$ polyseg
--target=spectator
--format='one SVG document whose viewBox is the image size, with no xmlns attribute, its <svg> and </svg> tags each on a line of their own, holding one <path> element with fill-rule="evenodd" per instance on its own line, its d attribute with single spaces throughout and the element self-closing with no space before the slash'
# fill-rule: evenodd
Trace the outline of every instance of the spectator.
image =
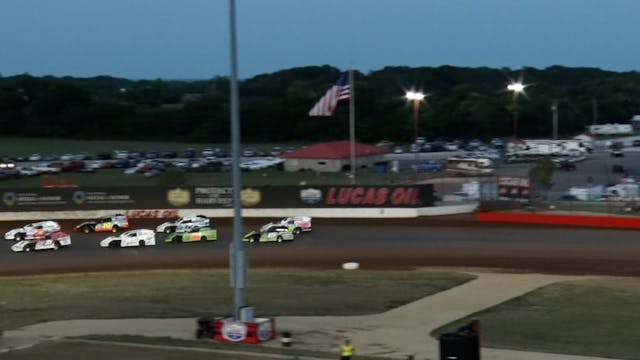
<svg viewBox="0 0 640 360">
<path fill-rule="evenodd" d="M 350 360 L 354 350 L 353 346 L 351 344 L 350 340 L 347 339 L 341 347 L 341 359 L 344 360 Z"/>
</svg>

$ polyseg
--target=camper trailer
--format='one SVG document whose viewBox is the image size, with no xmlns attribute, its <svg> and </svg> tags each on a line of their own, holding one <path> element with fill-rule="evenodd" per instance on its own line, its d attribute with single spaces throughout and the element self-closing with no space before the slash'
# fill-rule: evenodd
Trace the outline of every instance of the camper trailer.
<svg viewBox="0 0 640 360">
<path fill-rule="evenodd" d="M 447 159 L 445 167 L 445 172 L 454 175 L 469 175 L 473 176 L 490 175 L 495 171 L 493 160 L 486 158 L 464 157 L 451 157 Z"/>
</svg>

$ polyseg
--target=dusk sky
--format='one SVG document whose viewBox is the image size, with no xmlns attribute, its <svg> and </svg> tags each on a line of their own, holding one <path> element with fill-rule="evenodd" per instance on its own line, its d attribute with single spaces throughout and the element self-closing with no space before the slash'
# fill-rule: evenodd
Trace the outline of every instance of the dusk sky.
<svg viewBox="0 0 640 360">
<path fill-rule="evenodd" d="M 350 68 L 365 72 L 389 66 L 479 66 L 519 68 L 523 66 L 542 68 L 553 65 L 595 67 L 617 71 L 640 70 L 640 27 L 637 23 L 640 6 L 639 0 L 236 0 L 237 8 L 239 75 L 243 78 L 299 66 L 329 65 L 342 69 Z M 80 76 L 107 75 L 130 78 L 198 79 L 229 75 L 229 49 L 228 0 L 0 0 L 0 73 L 3 77 L 27 72 L 33 75 Z"/>
</svg>

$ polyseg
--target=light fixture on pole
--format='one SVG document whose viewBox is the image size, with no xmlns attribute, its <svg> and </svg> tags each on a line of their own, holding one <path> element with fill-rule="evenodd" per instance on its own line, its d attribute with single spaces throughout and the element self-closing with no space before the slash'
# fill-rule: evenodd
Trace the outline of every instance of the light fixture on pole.
<svg viewBox="0 0 640 360">
<path fill-rule="evenodd" d="M 520 93 L 524 93 L 525 85 L 520 82 L 515 82 L 507 85 L 507 90 L 513 92 L 513 97 L 512 95 L 513 103 L 514 120 L 513 127 L 513 135 L 514 139 L 518 139 L 518 129 L 519 105 L 518 101 Z"/>
<path fill-rule="evenodd" d="M 413 140 L 415 141 L 418 136 L 418 120 L 419 106 L 420 102 L 424 99 L 426 95 L 421 92 L 410 91 L 406 91 L 405 98 L 410 101 L 413 101 Z"/>
</svg>

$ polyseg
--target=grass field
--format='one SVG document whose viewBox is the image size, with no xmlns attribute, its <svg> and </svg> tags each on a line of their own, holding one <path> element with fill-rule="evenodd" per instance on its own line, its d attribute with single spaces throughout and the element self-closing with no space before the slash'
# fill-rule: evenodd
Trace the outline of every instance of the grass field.
<svg viewBox="0 0 640 360">
<path fill-rule="evenodd" d="M 137 272 L 116 274 L 96 273 L 40 277 L 12 278 L 0 278 L 0 309 L 3 315 L 0 319 L 0 329 L 9 329 L 33 323 L 57 320 L 92 318 L 132 318 L 149 317 L 153 318 L 196 317 L 205 315 L 226 316 L 232 312 L 233 292 L 229 285 L 228 271 L 173 271 L 169 272 Z M 256 315 L 266 314 L 270 316 L 289 315 L 348 315 L 378 313 L 458 285 L 472 279 L 471 274 L 418 271 L 317 271 L 285 270 L 252 270 L 249 275 L 249 285 L 246 291 L 247 302 L 256 308 Z"/>
<path fill-rule="evenodd" d="M 88 359 L 97 360 L 127 359 L 146 360 L 168 359 L 175 360 L 265 360 L 267 354 L 271 356 L 279 355 L 284 359 L 300 359 L 311 357 L 319 359 L 336 359 L 336 353 L 330 353 L 304 350 L 295 348 L 278 348 L 235 343 L 231 344 L 204 340 L 182 340 L 167 338 L 154 338 L 135 336 L 88 336 L 75 339 L 59 341 L 42 342 L 30 348 L 4 353 L 0 357 L 4 360 L 24 360 L 49 358 L 53 353 L 58 358 L 68 360 L 84 360 Z M 358 355 L 355 359 L 362 360 L 385 360 L 390 358 Z M 185 348 L 205 351 L 184 351 Z M 141 344 L 150 346 L 139 346 Z"/>
<path fill-rule="evenodd" d="M 553 284 L 460 320 L 435 331 L 434 336 L 454 329 L 474 318 L 480 320 L 482 346 L 635 360 L 639 359 L 637 335 L 640 331 L 640 283 L 636 278 L 603 278 Z M 36 322 L 79 318 L 196 317 L 204 315 L 224 316 L 230 313 L 233 292 L 228 286 L 227 271 L 160 271 L 162 272 L 109 274 L 95 273 L 44 277 L 0 278 L 0 306 L 3 316 L 0 322 L 4 330 Z M 258 270 L 251 273 L 246 301 L 256 308 L 256 315 L 351 315 L 381 312 L 468 281 L 472 276 L 459 273 L 416 271 L 314 271 L 291 269 Z M 107 341 L 137 342 L 150 344 L 167 343 L 168 339 L 101 336 L 91 338 Z M 171 346 L 211 346 L 197 341 L 168 341 Z"/>
<path fill-rule="evenodd" d="M 479 319 L 480 323 L 482 346 L 546 352 L 596 356 L 635 360 L 640 359 L 639 344 L 640 320 L 640 282 L 635 277 L 626 279 L 602 279 L 566 282 L 550 285 L 448 325 L 433 332 L 437 334 L 452 331 L 473 318 Z"/>
</svg>

